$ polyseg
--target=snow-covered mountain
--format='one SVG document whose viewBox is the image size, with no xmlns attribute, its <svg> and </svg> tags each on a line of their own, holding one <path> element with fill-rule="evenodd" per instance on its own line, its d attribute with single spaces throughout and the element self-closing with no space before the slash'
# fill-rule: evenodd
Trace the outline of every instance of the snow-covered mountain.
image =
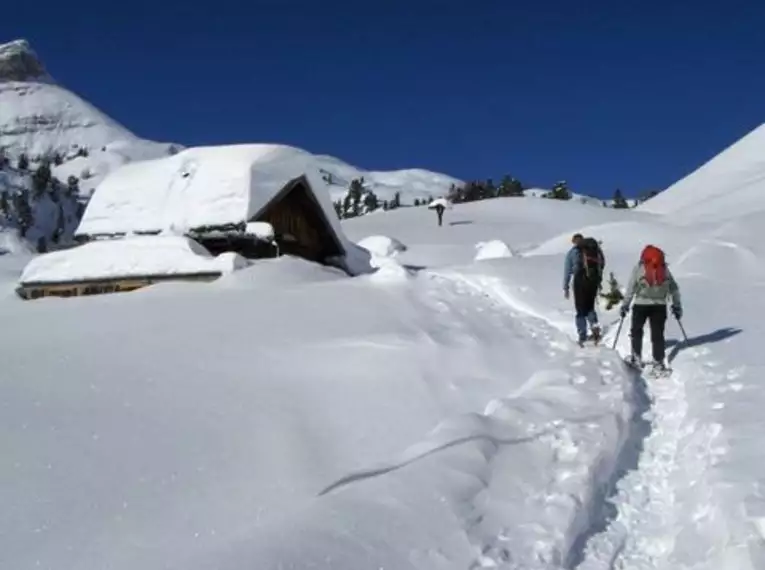
<svg viewBox="0 0 765 570">
<path fill-rule="evenodd" d="M 109 172 L 126 163 L 159 157 L 174 153 L 183 148 L 180 144 L 159 143 L 141 138 L 66 88 L 57 84 L 27 41 L 17 40 L 0 46 L 0 145 L 11 158 L 25 152 L 34 164 L 36 158 L 59 153 L 64 163 L 54 168 L 54 174 L 63 180 L 72 175 L 80 177 L 80 189 L 87 195 Z M 342 197 L 352 179 L 363 177 L 369 189 L 373 190 L 381 200 L 391 199 L 400 191 L 402 204 L 445 194 L 452 184 L 461 184 L 460 180 L 447 175 L 419 169 L 410 169 L 385 172 L 363 170 L 328 155 L 316 155 L 316 166 L 327 178 L 333 200 Z"/>
<path fill-rule="evenodd" d="M 96 186 L 106 173 L 127 162 L 163 156 L 175 152 L 181 145 L 154 142 L 140 138 L 123 126 L 72 92 L 56 83 L 27 41 L 17 40 L 0 46 L 0 147 L 10 158 L 16 158 L 23 153 L 35 164 L 40 158 L 58 155 L 63 163 L 54 167 L 54 175 L 65 181 L 71 174 L 81 179 L 80 188 L 86 193 Z"/>
</svg>

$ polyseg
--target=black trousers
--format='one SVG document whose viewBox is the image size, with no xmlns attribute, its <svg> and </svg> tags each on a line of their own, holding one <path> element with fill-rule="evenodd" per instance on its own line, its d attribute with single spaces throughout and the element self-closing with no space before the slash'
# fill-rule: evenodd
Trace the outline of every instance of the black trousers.
<svg viewBox="0 0 765 570">
<path fill-rule="evenodd" d="M 632 353 L 637 356 L 640 356 L 642 351 L 643 331 L 646 320 L 649 320 L 652 348 L 652 355 L 654 360 L 658 362 L 663 362 L 665 355 L 665 340 L 664 333 L 667 317 L 667 310 L 666 305 L 645 305 L 635 304 L 632 309 L 631 332 Z"/>
<path fill-rule="evenodd" d="M 596 299 L 598 294 L 599 282 L 589 279 L 581 272 L 574 274 L 573 283 L 574 302 L 576 311 L 577 318 L 585 318 L 589 315 L 594 312 Z"/>
</svg>

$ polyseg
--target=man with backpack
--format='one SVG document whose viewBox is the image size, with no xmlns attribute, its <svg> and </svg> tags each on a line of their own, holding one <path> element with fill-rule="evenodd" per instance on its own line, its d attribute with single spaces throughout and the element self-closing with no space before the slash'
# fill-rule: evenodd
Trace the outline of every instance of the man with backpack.
<svg viewBox="0 0 765 570">
<path fill-rule="evenodd" d="M 634 301 L 632 309 L 631 336 L 632 354 L 629 361 L 634 365 L 642 366 L 642 352 L 643 330 L 646 320 L 649 320 L 654 366 L 660 370 L 666 370 L 665 359 L 665 340 L 664 333 L 667 317 L 667 299 L 671 297 L 673 315 L 680 321 L 682 314 L 682 305 L 678 285 L 666 264 L 663 251 L 654 245 L 647 245 L 643 250 L 639 261 L 632 272 L 620 313 L 623 319 L 627 314 L 633 297 Z"/>
<path fill-rule="evenodd" d="M 573 275 L 573 288 L 576 313 L 575 321 L 577 330 L 579 346 L 582 346 L 587 338 L 587 325 L 589 321 L 593 342 L 598 343 L 601 333 L 595 308 L 596 299 L 601 285 L 605 258 L 597 241 L 592 237 L 585 238 L 578 232 L 572 238 L 572 247 L 567 254 L 564 263 L 564 279 L 563 283 L 564 295 L 567 300 L 570 296 L 569 287 Z"/>
</svg>

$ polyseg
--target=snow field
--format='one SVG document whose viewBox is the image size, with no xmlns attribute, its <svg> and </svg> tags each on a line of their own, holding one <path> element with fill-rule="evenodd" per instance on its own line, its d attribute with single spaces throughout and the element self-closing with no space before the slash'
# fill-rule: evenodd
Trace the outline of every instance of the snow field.
<svg viewBox="0 0 765 570">
<path fill-rule="evenodd" d="M 293 258 L 257 263 L 210 285 L 169 284 L 123 295 L 26 303 L 3 299 L 2 310 L 13 327 L 1 340 L 9 355 L 1 385 L 0 431 L 9 441 L 0 500 L 10 514 L 0 525 L 0 566 L 102 568 L 299 568 L 508 569 L 617 568 L 753 570 L 762 558 L 763 483 L 761 465 L 761 350 L 761 249 L 756 215 L 743 223 L 678 227 L 659 216 L 543 201 L 506 199 L 454 207 L 440 229 L 427 208 L 405 210 L 343 223 L 352 240 L 375 235 L 386 270 L 351 280 Z M 677 345 L 679 330 L 667 323 L 674 377 L 639 380 L 610 348 L 619 319 L 616 310 L 599 312 L 607 334 L 602 348 L 575 348 L 572 302 L 562 296 L 562 256 L 577 229 L 603 240 L 608 264 L 623 284 L 647 236 L 665 248 L 683 293 L 688 344 Z M 519 255 L 474 261 L 478 242 L 501 241 Z M 624 323 L 617 350 L 626 352 L 629 323 Z M 21 347 L 46 346 L 45 358 Z"/>
</svg>

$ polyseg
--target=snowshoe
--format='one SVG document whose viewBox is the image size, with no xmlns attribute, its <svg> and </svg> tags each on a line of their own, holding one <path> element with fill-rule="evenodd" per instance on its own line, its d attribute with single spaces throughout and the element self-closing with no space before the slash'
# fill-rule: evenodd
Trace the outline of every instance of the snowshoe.
<svg viewBox="0 0 765 570">
<path fill-rule="evenodd" d="M 650 375 L 653 377 L 665 377 L 670 375 L 673 371 L 663 362 L 659 362 L 655 361 L 651 363 L 650 370 Z"/>
<path fill-rule="evenodd" d="M 624 358 L 625 364 L 631 368 L 639 372 L 642 372 L 644 368 L 644 364 L 639 356 L 633 355 Z"/>
</svg>

